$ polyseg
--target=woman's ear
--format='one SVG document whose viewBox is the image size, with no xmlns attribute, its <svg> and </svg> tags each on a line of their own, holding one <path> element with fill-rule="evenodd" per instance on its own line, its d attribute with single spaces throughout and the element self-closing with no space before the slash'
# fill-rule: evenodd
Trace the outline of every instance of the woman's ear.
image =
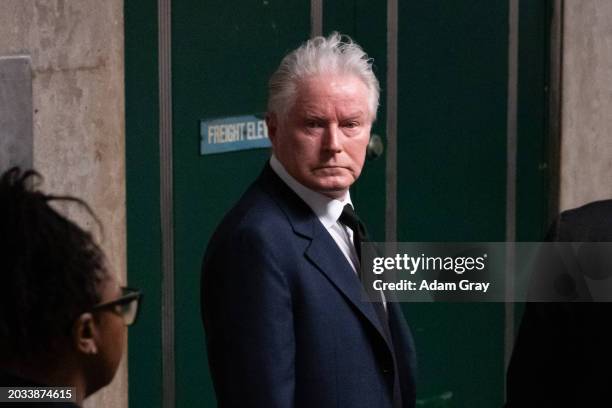
<svg viewBox="0 0 612 408">
<path fill-rule="evenodd" d="M 93 355 L 98 353 L 98 328 L 92 313 L 82 313 L 75 321 L 73 325 L 72 334 L 73 343 L 77 351 L 86 355 Z"/>
</svg>

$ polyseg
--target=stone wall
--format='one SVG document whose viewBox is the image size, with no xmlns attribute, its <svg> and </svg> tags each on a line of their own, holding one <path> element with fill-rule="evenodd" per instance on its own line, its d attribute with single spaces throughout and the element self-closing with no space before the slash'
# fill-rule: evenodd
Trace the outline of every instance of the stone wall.
<svg viewBox="0 0 612 408">
<path fill-rule="evenodd" d="M 560 182 L 560 206 L 561 210 L 575 207 L 595 200 L 612 198 L 612 2 L 608 0 L 564 0 L 564 17 L 562 81 L 561 163 Z"/>
<path fill-rule="evenodd" d="M 0 0 L 0 56 L 15 55 L 30 55 L 32 64 L 33 122 L 33 167 L 45 176 L 44 190 L 55 193 L 75 195 L 87 201 L 101 220 L 105 231 L 100 240 L 113 270 L 124 282 L 126 267 L 124 109 L 123 0 Z M 86 401 L 86 407 L 127 407 L 127 380 L 126 357 L 112 385 Z M 93 221 L 69 207 L 63 210 L 88 228 L 93 226 Z"/>
</svg>

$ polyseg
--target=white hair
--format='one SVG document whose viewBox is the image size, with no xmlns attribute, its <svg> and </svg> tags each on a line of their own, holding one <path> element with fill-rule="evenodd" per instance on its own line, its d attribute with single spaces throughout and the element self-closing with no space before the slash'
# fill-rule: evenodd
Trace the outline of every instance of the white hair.
<svg viewBox="0 0 612 408">
<path fill-rule="evenodd" d="M 277 69 L 272 75 L 268 84 L 268 112 L 276 114 L 279 118 L 284 119 L 295 102 L 297 87 L 300 82 L 306 78 L 322 74 L 354 75 L 363 81 L 369 91 L 368 104 L 372 120 L 376 119 L 376 113 L 378 108 L 380 88 L 378 80 L 372 70 L 372 59 L 368 57 L 361 47 L 348 36 L 334 32 L 326 38 L 321 36 L 312 38 L 285 56 Z"/>
</svg>

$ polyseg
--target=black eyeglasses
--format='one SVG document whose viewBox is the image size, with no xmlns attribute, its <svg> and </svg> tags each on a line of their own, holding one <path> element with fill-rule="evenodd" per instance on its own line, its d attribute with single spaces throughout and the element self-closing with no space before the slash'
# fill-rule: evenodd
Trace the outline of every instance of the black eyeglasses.
<svg viewBox="0 0 612 408">
<path fill-rule="evenodd" d="M 140 290 L 133 288 L 121 287 L 122 295 L 118 298 L 114 300 L 96 305 L 92 309 L 91 311 L 110 310 L 121 316 L 126 326 L 131 326 L 136 320 L 139 309 L 139 305 L 143 296 Z"/>
</svg>

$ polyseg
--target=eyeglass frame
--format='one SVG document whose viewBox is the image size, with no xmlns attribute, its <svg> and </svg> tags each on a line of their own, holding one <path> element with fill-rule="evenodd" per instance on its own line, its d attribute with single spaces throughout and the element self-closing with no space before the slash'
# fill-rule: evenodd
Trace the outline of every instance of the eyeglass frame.
<svg viewBox="0 0 612 408">
<path fill-rule="evenodd" d="M 114 311 L 113 307 L 119 305 L 123 305 L 131 303 L 133 301 L 137 301 L 136 312 L 132 322 L 128 324 L 126 322 L 126 326 L 130 326 L 134 324 L 138 317 L 140 310 L 143 297 L 142 291 L 136 288 L 128 287 L 120 287 L 122 295 L 116 299 L 107 302 L 101 303 L 94 305 L 91 309 L 92 312 L 108 310 Z M 120 316 L 123 318 L 123 315 Z"/>
</svg>

